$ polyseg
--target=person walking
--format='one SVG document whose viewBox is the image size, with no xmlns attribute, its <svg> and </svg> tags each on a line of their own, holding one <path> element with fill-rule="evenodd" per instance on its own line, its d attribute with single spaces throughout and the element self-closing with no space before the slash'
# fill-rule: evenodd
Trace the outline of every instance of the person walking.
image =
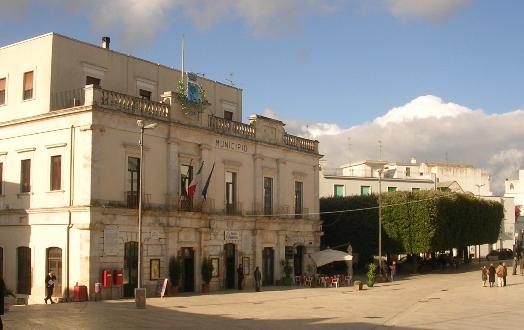
<svg viewBox="0 0 524 330">
<path fill-rule="evenodd" d="M 390 272 L 390 277 L 392 283 L 394 280 L 395 274 L 396 276 L 397 268 L 396 261 L 393 261 L 391 265 L 389 266 Z"/>
<path fill-rule="evenodd" d="M 494 287 L 495 279 L 496 270 L 493 264 L 494 263 L 491 263 L 488 269 L 489 287 Z"/>
<path fill-rule="evenodd" d="M 53 272 L 51 270 L 46 277 L 45 279 L 46 291 L 47 289 L 47 294 L 44 300 L 47 305 L 48 301 L 49 299 L 53 305 L 54 303 L 53 299 L 52 301 L 52 296 L 55 284 L 56 278 Z"/>
<path fill-rule="evenodd" d="M 503 269 L 503 284 L 504 288 L 506 286 L 507 272 L 507 266 L 506 262 L 504 262 L 502 263 Z"/>
<path fill-rule="evenodd" d="M 513 271 L 512 275 L 517 275 L 518 262 L 518 258 L 516 254 L 513 259 Z"/>
<path fill-rule="evenodd" d="M 4 329 L 3 328 L 2 315 L 4 315 L 4 299 L 6 291 L 6 288 L 5 283 L 0 273 L 0 330 Z"/>
<path fill-rule="evenodd" d="M 258 266 L 255 269 L 254 273 L 255 287 L 256 291 L 259 292 L 261 291 L 261 273 Z"/>
<path fill-rule="evenodd" d="M 486 282 L 488 278 L 488 270 L 486 266 L 484 265 L 481 269 L 481 276 L 483 284 L 483 287 L 486 287 Z"/>
<path fill-rule="evenodd" d="M 497 268 L 496 267 L 497 285 L 499 287 L 503 287 L 503 286 L 504 268 L 502 264 L 502 263 L 499 262 L 499 264 Z"/>
<path fill-rule="evenodd" d="M 242 264 L 239 264 L 238 269 L 237 267 L 238 283 L 238 290 L 242 290 L 242 287 L 244 276 Z"/>
</svg>

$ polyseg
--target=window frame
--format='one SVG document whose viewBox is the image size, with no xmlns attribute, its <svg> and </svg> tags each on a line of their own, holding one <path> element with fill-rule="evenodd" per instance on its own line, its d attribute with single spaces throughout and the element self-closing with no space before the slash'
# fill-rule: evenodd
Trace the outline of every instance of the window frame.
<svg viewBox="0 0 524 330">
<path fill-rule="evenodd" d="M 368 196 L 372 194 L 371 186 L 361 185 L 360 188 L 360 196 Z M 368 188 L 368 192 L 367 194 L 363 194 L 363 188 Z"/>
<path fill-rule="evenodd" d="M 232 121 L 234 120 L 234 112 L 227 110 L 223 110 L 223 117 L 225 120 Z M 230 113 L 230 118 L 226 118 L 229 116 Z M 225 115 L 228 114 L 228 116 Z"/>
<path fill-rule="evenodd" d="M 345 185 L 341 184 L 334 184 L 333 196 L 336 197 L 345 197 Z M 338 195 L 337 192 L 337 188 L 341 188 L 342 190 L 342 195 Z"/>
<path fill-rule="evenodd" d="M 5 76 L 0 76 L 0 81 L 3 80 L 4 80 L 4 90 L 3 88 L 4 94 L 4 98 L 3 103 L 0 103 L 0 107 L 3 106 L 7 105 L 8 101 L 8 79 L 7 75 Z M 1 89 L 0 91 L 1 93 Z"/>
<path fill-rule="evenodd" d="M 268 176 L 264 176 L 263 179 L 263 207 L 264 215 L 269 215 L 273 214 L 274 191 L 274 181 L 273 177 Z M 270 192 L 268 193 L 266 189 L 269 187 L 270 188 Z M 266 197 L 268 197 L 269 195 L 269 201 L 267 201 Z M 266 185 L 267 182 L 270 182 L 270 185 Z"/>
<path fill-rule="evenodd" d="M 398 191 L 398 187 L 394 186 L 388 186 L 387 188 L 387 192 L 396 192 Z"/>
<path fill-rule="evenodd" d="M 20 160 L 20 193 L 29 193 L 32 191 L 31 186 L 31 158 L 25 158 Z M 28 165 L 28 168 L 26 169 L 23 164 L 25 164 L 26 161 Z M 27 178 L 27 188 L 25 188 L 26 184 L 26 176 Z"/>
<path fill-rule="evenodd" d="M 34 69 L 30 69 L 32 70 L 24 71 L 22 81 L 22 101 L 30 101 L 35 99 L 36 95 L 35 87 L 36 75 L 36 70 Z M 30 90 L 26 90 L 26 74 L 28 74 L 31 73 L 32 75 L 32 83 L 31 88 Z M 27 91 L 31 91 L 31 93 L 30 97 L 26 97 L 26 92 L 29 92 Z"/>
<path fill-rule="evenodd" d="M 63 155 L 59 154 L 58 155 L 54 155 L 50 156 L 50 191 L 58 191 L 62 190 L 62 156 Z M 59 159 L 59 167 L 58 172 L 56 172 L 55 167 L 54 159 Z M 56 183 L 59 186 L 55 186 Z M 54 176 L 57 175 L 57 177 Z"/>
<path fill-rule="evenodd" d="M 295 180 L 294 181 L 294 213 L 296 218 L 301 218 L 304 211 L 304 202 L 303 204 L 304 196 L 304 185 L 303 181 Z M 300 193 L 298 197 L 297 198 L 297 194 L 298 190 Z M 299 191 L 296 187 L 300 187 Z M 299 209 L 297 205 L 301 207 Z"/>
</svg>

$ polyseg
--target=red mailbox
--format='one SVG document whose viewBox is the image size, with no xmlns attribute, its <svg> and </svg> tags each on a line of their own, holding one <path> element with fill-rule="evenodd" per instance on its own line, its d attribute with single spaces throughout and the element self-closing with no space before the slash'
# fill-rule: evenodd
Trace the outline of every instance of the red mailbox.
<svg viewBox="0 0 524 330">
<path fill-rule="evenodd" d="M 123 283 L 123 269 L 116 269 L 114 270 L 114 274 L 113 281 L 114 285 L 122 285 Z"/>
<path fill-rule="evenodd" d="M 111 269 L 104 269 L 103 272 L 102 277 L 103 286 L 104 288 L 109 287 L 113 285 L 113 273 Z"/>
</svg>

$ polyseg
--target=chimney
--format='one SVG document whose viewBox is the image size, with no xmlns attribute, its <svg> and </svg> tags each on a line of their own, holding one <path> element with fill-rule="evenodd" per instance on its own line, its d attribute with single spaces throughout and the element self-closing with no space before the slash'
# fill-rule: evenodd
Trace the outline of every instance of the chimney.
<svg viewBox="0 0 524 330">
<path fill-rule="evenodd" d="M 411 157 L 410 163 L 412 164 L 416 164 L 417 162 L 416 158 L 415 157 Z"/>
<path fill-rule="evenodd" d="M 105 36 L 103 37 L 102 38 L 102 42 L 101 47 L 107 49 L 109 49 L 110 43 L 110 37 Z"/>
</svg>

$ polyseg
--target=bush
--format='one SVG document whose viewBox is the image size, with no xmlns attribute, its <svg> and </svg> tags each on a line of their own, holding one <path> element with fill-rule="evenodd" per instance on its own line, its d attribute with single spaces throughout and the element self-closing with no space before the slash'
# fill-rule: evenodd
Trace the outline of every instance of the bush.
<svg viewBox="0 0 524 330">
<path fill-rule="evenodd" d="M 202 278 L 205 283 L 209 284 L 212 278 L 212 274 L 214 269 L 211 259 L 209 258 L 204 257 L 202 260 L 201 271 Z"/>
<path fill-rule="evenodd" d="M 181 257 L 179 257 L 171 256 L 169 260 L 169 280 L 171 284 L 171 286 L 178 287 L 180 281 L 182 277 L 183 270 Z"/>
</svg>

